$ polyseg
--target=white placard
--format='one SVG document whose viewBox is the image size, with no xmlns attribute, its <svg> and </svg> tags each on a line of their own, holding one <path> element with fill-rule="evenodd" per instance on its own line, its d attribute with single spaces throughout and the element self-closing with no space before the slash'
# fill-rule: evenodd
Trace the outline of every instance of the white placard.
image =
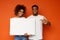
<svg viewBox="0 0 60 40">
<path fill-rule="evenodd" d="M 29 19 L 17 18 L 11 18 L 10 21 L 10 35 L 24 35 L 26 33 L 30 34 L 35 35 L 35 20 L 33 19 Z"/>
</svg>

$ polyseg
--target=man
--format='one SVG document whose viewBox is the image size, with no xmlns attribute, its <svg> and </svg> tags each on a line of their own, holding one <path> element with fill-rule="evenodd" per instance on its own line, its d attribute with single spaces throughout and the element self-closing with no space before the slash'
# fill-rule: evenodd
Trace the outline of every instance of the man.
<svg viewBox="0 0 60 40">
<path fill-rule="evenodd" d="M 22 16 L 25 14 L 25 8 L 26 10 L 25 6 L 21 5 L 17 5 L 15 8 L 15 12 L 14 10 L 15 14 L 15 17 L 12 18 L 17 18 L 24 19 L 26 18 Z M 26 32 L 24 35 L 15 35 L 14 40 L 27 40 L 26 36 Z"/>
<path fill-rule="evenodd" d="M 32 19 L 30 18 L 35 19 L 35 27 L 36 25 L 35 32 L 36 32 L 35 36 L 29 36 L 29 40 L 42 40 L 43 39 L 42 36 L 42 24 L 46 24 L 46 25 L 50 26 L 50 22 L 46 19 L 47 18 L 43 16 L 38 14 L 38 6 L 37 5 L 33 5 L 32 7 L 32 11 L 33 15 L 32 15 L 27 18 Z"/>
</svg>

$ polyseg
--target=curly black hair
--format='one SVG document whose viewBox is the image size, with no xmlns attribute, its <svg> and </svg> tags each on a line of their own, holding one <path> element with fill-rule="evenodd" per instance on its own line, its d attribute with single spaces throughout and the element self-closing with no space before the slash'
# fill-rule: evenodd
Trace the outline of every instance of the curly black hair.
<svg viewBox="0 0 60 40">
<path fill-rule="evenodd" d="M 22 13 L 25 13 L 26 7 L 23 5 L 19 5 L 19 4 L 15 7 L 15 11 L 14 9 L 15 13 L 15 15 L 17 15 L 19 11 L 19 10 L 23 9 L 25 11 Z"/>
</svg>

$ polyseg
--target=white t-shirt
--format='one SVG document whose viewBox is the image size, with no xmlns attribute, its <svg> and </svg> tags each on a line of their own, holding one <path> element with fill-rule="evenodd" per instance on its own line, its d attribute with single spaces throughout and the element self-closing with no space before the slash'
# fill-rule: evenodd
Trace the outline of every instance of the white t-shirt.
<svg viewBox="0 0 60 40">
<path fill-rule="evenodd" d="M 35 29 L 36 33 L 35 31 L 36 35 L 34 36 L 29 37 L 29 39 L 43 39 L 42 36 L 42 31 L 43 27 L 42 29 L 43 24 L 42 26 L 42 21 L 44 17 L 45 16 L 40 15 L 34 16 L 32 15 L 27 18 L 31 19 L 29 18 L 35 19 L 35 27 L 36 25 Z"/>
</svg>

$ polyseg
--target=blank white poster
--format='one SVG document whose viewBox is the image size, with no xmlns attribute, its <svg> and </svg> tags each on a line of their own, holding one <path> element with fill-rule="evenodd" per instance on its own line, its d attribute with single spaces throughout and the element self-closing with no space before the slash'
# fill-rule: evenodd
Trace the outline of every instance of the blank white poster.
<svg viewBox="0 0 60 40">
<path fill-rule="evenodd" d="M 30 19 L 18 18 L 11 18 L 10 21 L 10 35 L 24 35 L 26 33 L 30 34 L 35 35 L 35 20 L 34 19 Z"/>
</svg>

